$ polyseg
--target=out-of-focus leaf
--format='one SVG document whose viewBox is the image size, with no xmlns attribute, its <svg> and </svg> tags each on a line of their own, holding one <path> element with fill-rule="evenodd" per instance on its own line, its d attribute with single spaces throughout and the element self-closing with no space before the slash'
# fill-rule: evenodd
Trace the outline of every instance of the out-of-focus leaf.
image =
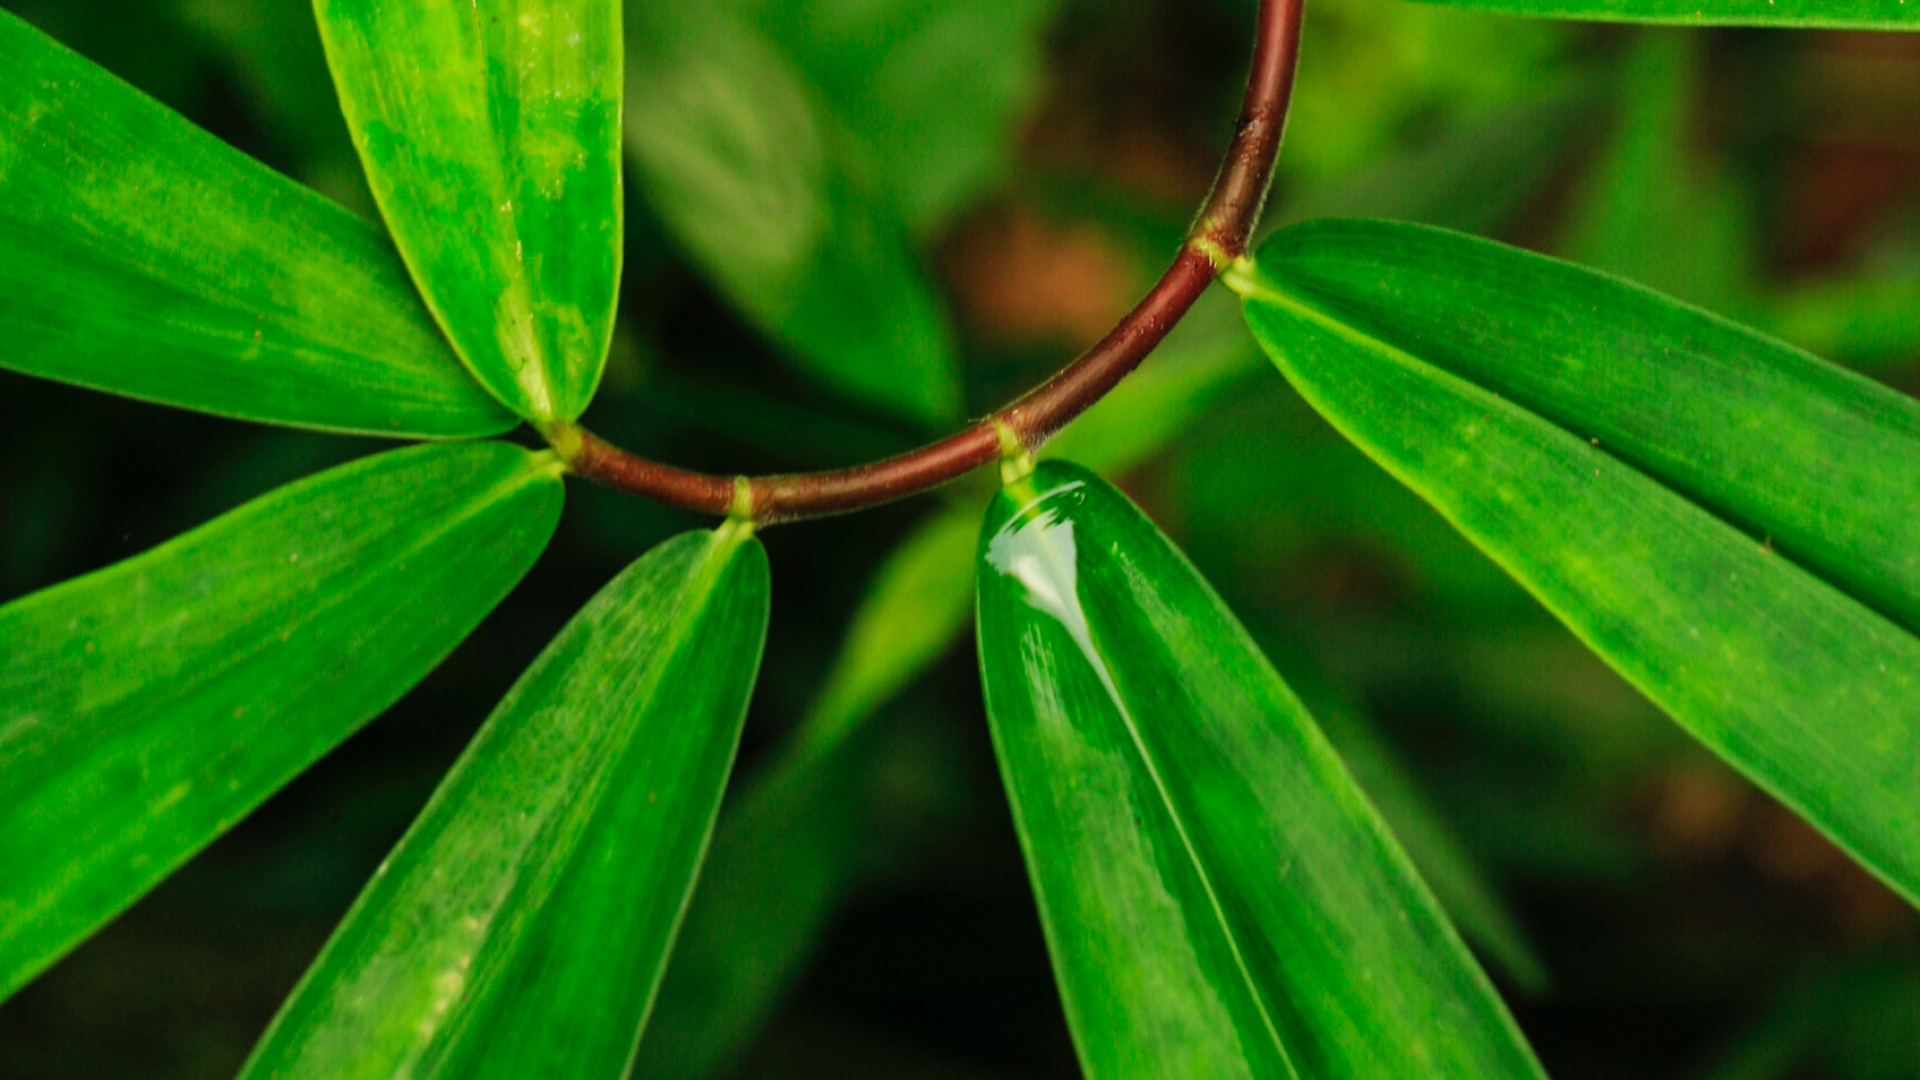
<svg viewBox="0 0 1920 1080">
<path fill-rule="evenodd" d="M 1920 643 L 1911 632 L 1920 625 L 1920 404 L 1750 331 L 1607 276 L 1455 233 L 1383 222 L 1319 222 L 1288 229 L 1261 249 L 1257 267 L 1236 277 L 1250 325 L 1293 384 L 1348 437 L 1436 507 L 1634 685 L 1716 752 L 1815 824 L 1911 900 L 1920 890 Z"/>
<path fill-rule="evenodd" d="M 1085 470 L 1048 462 L 994 499 L 983 528 L 977 576 L 981 666 L 994 739 L 1082 1065 L 1093 1080 L 1138 1076 L 1539 1077 L 1538 1066 L 1489 985 L 1314 723 L 1217 597 L 1166 538 L 1120 494 Z"/>
<path fill-rule="evenodd" d="M 1013 138 L 1012 124 L 1036 96 L 1043 59 L 1043 35 L 1059 3 L 1052 0 L 743 0 L 772 40 L 777 41 L 874 156 L 876 176 L 890 189 L 904 219 L 915 232 L 930 230 L 966 202 L 1005 168 Z"/>
<path fill-rule="evenodd" d="M 1577 77 L 1541 84 L 1527 101 L 1477 111 L 1451 120 L 1433 140 L 1388 155 L 1357 174 L 1344 173 L 1317 182 L 1296 196 L 1284 196 L 1273 219 L 1283 224 L 1322 217 L 1377 216 L 1481 233 L 1505 229 L 1558 172 L 1585 125 L 1593 121 L 1604 99 L 1599 79 Z"/>
<path fill-rule="evenodd" d="M 703 857 L 737 745 L 766 634 L 770 582 L 764 550 L 741 527 L 729 525 L 716 532 L 685 533 L 650 552 L 600 592 L 567 626 L 509 693 L 360 898 L 254 1054 L 242 1076 L 288 1078 L 623 1076 L 633 1053 Z"/>
<path fill-rule="evenodd" d="M 167 0 L 180 22 L 222 60 L 247 92 L 249 106 L 257 110 L 274 146 L 289 155 L 288 169 L 303 182 L 369 218 L 378 215 L 333 89 L 310 0 Z"/>
<path fill-rule="evenodd" d="M 1306 6 L 1304 36 L 1313 59 L 1301 65 L 1287 129 L 1287 148 L 1279 163 L 1284 177 L 1312 184 L 1334 183 L 1405 147 L 1408 134 L 1436 121 L 1534 100 L 1563 69 L 1572 37 L 1570 28 L 1550 23 L 1484 19 L 1443 8 L 1381 0 L 1330 0 Z M 1259 0 L 1232 0 L 1243 26 L 1251 26 Z"/>
<path fill-rule="evenodd" d="M 1280 666 L 1356 782 L 1367 795 L 1466 940 L 1524 991 L 1537 994 L 1547 986 L 1547 973 L 1523 930 L 1450 822 L 1431 801 L 1372 723 L 1337 689 L 1303 663 L 1288 664 L 1283 657 Z"/>
<path fill-rule="evenodd" d="M 1072 458 L 1106 475 L 1125 473 L 1158 454 L 1238 380 L 1258 369 L 1258 352 L 1236 315 L 1228 293 L 1212 292 L 1205 294 L 1145 364 L 1044 448 L 1046 456 Z"/>
<path fill-rule="evenodd" d="M 1699 99 L 1706 38 L 1701 32 L 1678 29 L 1647 29 L 1625 57 L 1621 117 L 1609 143 L 1578 196 L 1562 249 L 1569 259 L 1616 273 L 1712 310 L 1735 311 L 1751 304 L 1749 269 L 1754 263 L 1750 221 L 1737 188 L 1694 151 L 1694 114 Z"/>
<path fill-rule="evenodd" d="M 1914 968 L 1913 957 L 1880 957 L 1810 972 L 1792 981 L 1745 1030 L 1717 1051 L 1710 1066 L 1695 1074 L 1699 1080 L 1780 1080 L 1808 1074 L 1809 1068 L 1845 1080 L 1901 1080 L 1912 1075 L 1914 1062 L 1920 1059 L 1920 969 Z"/>
<path fill-rule="evenodd" d="M 850 728 L 868 716 L 944 654 L 962 628 L 972 599 L 968 560 L 976 537 L 971 513 L 958 508 L 932 516 L 902 542 L 883 563 L 862 600 L 826 683 L 801 729 L 808 743 L 795 749 L 802 754 L 821 754 L 846 737 Z"/>
<path fill-rule="evenodd" d="M 572 420 L 584 409 L 596 388 L 610 345 L 622 247 L 620 128 L 622 73 L 620 0 L 471 0 L 467 3 L 415 3 L 402 0 L 313 0 L 343 109 L 377 201 L 426 302 L 475 376 L 514 412 L 540 423 Z"/>
<path fill-rule="evenodd" d="M 1903 0 L 1426 0 L 1433 3 L 1503 14 L 1604 21 L 1666 23 L 1696 26 L 1762 26 L 1812 28 L 1908 30 L 1920 28 L 1920 13 Z"/>
<path fill-rule="evenodd" d="M 811 375 L 866 404 L 930 424 L 957 417 L 962 400 L 954 348 L 944 313 L 894 211 L 857 171 L 845 132 L 794 66 L 749 24 L 709 0 L 672 0 L 628 6 L 627 140 L 646 195 L 680 242 L 731 300 Z"/>
<path fill-rule="evenodd" d="M 370 458 L 285 487 L 134 559 L 0 607 L 0 790 L 7 791 L 0 822 L 0 996 L 9 993 L 144 892 L 427 674 L 517 582 L 552 535 L 562 499 L 553 458 L 490 442 L 412 448 Z"/>
<path fill-rule="evenodd" d="M 1863 370 L 1876 371 L 1920 361 L 1920 320 L 1913 316 L 1920 308 L 1920 275 L 1905 273 L 1869 273 L 1856 277 L 1790 287 L 1759 308 L 1761 328 L 1810 351 L 1833 357 Z"/>
<path fill-rule="evenodd" d="M 448 350 L 387 243 L 373 227 L 251 161 L 5 12 L 0 12 L 0 339 L 0 365 L 25 373 L 233 417 L 355 432 L 433 436 L 489 434 L 511 427 L 514 419 L 488 397 Z"/>
</svg>

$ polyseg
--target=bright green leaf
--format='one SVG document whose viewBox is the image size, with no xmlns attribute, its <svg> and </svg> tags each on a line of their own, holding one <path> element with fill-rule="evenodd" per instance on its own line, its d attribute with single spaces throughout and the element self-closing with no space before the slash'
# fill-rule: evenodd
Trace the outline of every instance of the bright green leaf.
<svg viewBox="0 0 1920 1080">
<path fill-rule="evenodd" d="M 1225 607 L 1175 548 L 1123 496 L 1085 470 L 1048 462 L 994 499 L 983 530 L 978 571 L 979 644 L 991 728 L 1076 1043 L 1090 1080 L 1168 1076 L 1360 1078 L 1541 1076 L 1537 1065 L 1477 966 L 1310 718 Z"/>
<path fill-rule="evenodd" d="M 621 1077 L 632 1056 L 703 857 L 737 747 L 765 636 L 770 588 L 765 552 L 751 536 L 731 524 L 717 532 L 687 533 L 656 548 L 608 585 L 575 617 L 507 695 L 419 818 L 375 876 L 248 1063 L 244 1076 L 286 1078 Z"/>
<path fill-rule="evenodd" d="M 1734 25 L 1806 28 L 1920 30 L 1920 11 L 1905 0 L 1426 0 L 1444 5 L 1502 14 L 1603 21 L 1665 23 L 1700 26 L 1725 26 Z"/>
<path fill-rule="evenodd" d="M 485 386 L 518 414 L 540 423 L 575 419 L 594 394 L 610 345 L 622 247 L 620 128 L 622 69 L 621 14 L 618 0 L 471 0 L 461 3 L 402 0 L 313 0 L 330 66 L 374 194 L 421 292 L 464 361 Z"/>
<path fill-rule="evenodd" d="M 1827 833 L 1911 900 L 1920 895 L 1920 639 L 1920 517 L 1920 404 L 1779 343 L 1614 278 L 1456 233 L 1381 222 L 1315 222 L 1283 232 L 1261 250 L 1258 268 L 1240 278 L 1249 323 L 1287 377 L 1338 428 L 1445 515 L 1640 690 L 1715 751 Z"/>
<path fill-rule="evenodd" d="M 491 442 L 419 447 L 379 455 L 286 487 L 131 560 L 0 608 L 0 791 L 0 867 L 0 997 L 9 993 L 144 892 L 424 677 L 518 581 L 551 536 L 561 504 L 560 483 L 551 457 Z"/>
<path fill-rule="evenodd" d="M 1764 330 L 1816 353 L 1840 359 L 1861 370 L 1876 371 L 1909 367 L 1920 357 L 1920 319 L 1913 316 L 1920 308 L 1920 276 L 1910 270 L 1879 271 L 1790 286 L 1758 308 Z"/>
<path fill-rule="evenodd" d="M 793 65 L 748 24 L 709 0 L 671 0 L 652 4 L 630 3 L 627 132 L 633 159 L 648 198 L 684 247 L 734 303 L 811 375 L 867 404 L 931 424 L 956 419 L 962 403 L 955 350 L 942 308 L 895 212 L 854 167 L 847 134 Z"/>
<path fill-rule="evenodd" d="M 5 12 L 0 12 L 0 340 L 0 366 L 42 377 L 233 417 L 345 431 L 428 437 L 488 434 L 508 429 L 515 421 L 480 389 L 448 350 L 389 244 L 375 228 L 240 154 Z"/>
</svg>

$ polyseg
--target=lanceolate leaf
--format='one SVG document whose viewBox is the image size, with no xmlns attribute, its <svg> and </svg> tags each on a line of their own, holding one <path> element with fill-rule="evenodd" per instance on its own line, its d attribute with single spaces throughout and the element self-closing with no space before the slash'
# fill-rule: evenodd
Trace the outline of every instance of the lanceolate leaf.
<svg viewBox="0 0 1920 1080">
<path fill-rule="evenodd" d="M 1047 463 L 996 498 L 988 513 L 980 548 L 978 598 L 981 665 L 994 739 L 1082 1063 L 1091 1080 L 1141 1077 L 1464 1078 L 1539 1077 L 1539 1068 L 1483 976 L 1310 718 L 1224 606 L 1174 547 L 1123 497 L 1084 469 Z"/>
<path fill-rule="evenodd" d="M 705 850 L 741 730 L 768 623 L 769 583 L 765 551 L 746 532 L 731 524 L 716 533 L 688 533 L 658 547 L 607 586 L 561 633 L 510 692 L 362 896 L 256 1051 L 244 1075 L 281 1078 L 620 1078 L 631 1058 Z"/>
<path fill-rule="evenodd" d="M 495 433 L 515 421 L 474 382 L 446 345 L 380 231 L 240 154 L 5 12 L 0 12 L 0 342 L 0 366 L 34 375 L 233 417 L 347 431 L 432 437 Z"/>
<path fill-rule="evenodd" d="M 1920 403 L 1717 318 L 1606 276 L 1455 233 L 1379 222 L 1315 222 L 1278 234 L 1239 283 L 1254 332 L 1299 390 L 1354 441 L 1434 505 L 1635 685 L 1709 746 L 1836 839 L 1912 900 L 1920 893 L 1920 594 Z"/>
<path fill-rule="evenodd" d="M 1447 5 L 1505 14 L 1608 21 L 1668 23 L 1701 26 L 1747 25 L 1784 27 L 1907 30 L 1920 29 L 1920 11 L 1905 0 L 1429 0 Z"/>
<path fill-rule="evenodd" d="M 464 637 L 525 572 L 551 535 L 561 503 L 560 485 L 552 458 L 495 442 L 412 448 L 373 457 L 279 490 L 132 560 L 0 607 L 0 831 L 0 993 L 9 993 L 137 897 L 422 678 Z"/>
<path fill-rule="evenodd" d="M 524 417 L 543 423 L 576 418 L 594 393 L 610 344 L 621 254 L 622 210 L 619 151 L 622 68 L 619 0 L 313 0 L 335 83 L 377 201 L 427 302 L 474 375 L 503 402 Z"/>
<path fill-rule="evenodd" d="M 845 132 L 785 56 L 751 26 L 712 0 L 630 2 L 627 135 L 647 197 L 679 240 L 728 296 L 812 375 L 855 398 L 909 418 L 935 423 L 957 418 L 961 402 L 955 350 L 943 311 L 895 213 L 855 167 Z"/>
</svg>

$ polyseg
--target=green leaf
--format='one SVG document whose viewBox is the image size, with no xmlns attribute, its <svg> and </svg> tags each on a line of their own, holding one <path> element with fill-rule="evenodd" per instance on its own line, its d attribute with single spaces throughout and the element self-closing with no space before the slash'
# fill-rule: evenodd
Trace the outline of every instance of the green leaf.
<svg viewBox="0 0 1920 1080">
<path fill-rule="evenodd" d="M 1646 28 L 1623 58 L 1621 115 L 1610 139 L 1576 197 L 1561 253 L 1573 261 L 1603 269 L 1709 308 L 1727 311 L 1752 304 L 1750 268 L 1757 264 L 1752 226 L 1738 187 L 1695 148 L 1695 115 L 1705 83 L 1706 32 L 1673 28 Z"/>
<path fill-rule="evenodd" d="M 373 0 L 313 0 L 331 70 L 374 194 L 424 298 L 468 367 L 493 394 L 520 415 L 541 424 L 575 419 L 593 396 L 610 346 L 622 247 L 622 201 L 620 167 L 621 15 L 618 0 L 469 0 L 468 4 Z"/>
<path fill-rule="evenodd" d="M 1391 830 L 1462 935 L 1495 967 L 1528 994 L 1540 993 L 1548 986 L 1548 975 L 1516 917 L 1510 911 L 1453 824 L 1435 806 L 1385 738 L 1351 700 L 1303 663 L 1290 663 L 1283 657 L 1279 665 L 1347 768 Z"/>
<path fill-rule="evenodd" d="M 951 421 L 960 413 L 961 396 L 955 349 L 946 316 L 894 210 L 856 168 L 846 133 L 794 66 L 754 28 L 710 0 L 670 0 L 660 3 L 630 3 L 627 136 L 647 196 L 681 244 L 737 306 L 811 375 L 866 404 L 930 424 Z"/>
<path fill-rule="evenodd" d="M 966 204 L 1010 165 L 1014 123 L 1036 98 L 1044 61 L 1044 35 L 1059 5 L 1058 0 L 743 0 L 772 40 L 777 41 L 874 156 L 875 171 L 892 191 L 904 219 L 915 232 L 925 233 Z"/>
<path fill-rule="evenodd" d="M 515 422 L 475 384 L 447 348 L 380 231 L 245 157 L 4 11 L 0 13 L 0 340 L 0 366 L 29 374 L 232 417 L 353 432 L 429 437 L 492 434 Z"/>
<path fill-rule="evenodd" d="M 979 648 L 993 736 L 1082 1064 L 1091 1080 L 1133 1077 L 1539 1077 L 1539 1068 L 1481 972 L 1308 715 L 1204 580 L 1130 502 L 1085 470 L 1048 462 L 994 499 L 983 530 L 978 571 Z"/>
<path fill-rule="evenodd" d="M 284 1078 L 621 1077 L 631 1059 L 702 860 L 736 750 L 765 638 L 770 590 L 765 550 L 745 530 L 732 526 L 682 535 L 656 548 L 608 585 L 565 628 L 509 693 L 360 898 L 251 1058 L 243 1076 Z"/>
<path fill-rule="evenodd" d="M 1256 271 L 1239 277 L 1249 324 L 1292 383 L 1349 438 L 1432 504 L 1638 688 L 1704 743 L 1827 833 L 1911 900 L 1920 897 L 1920 639 L 1920 517 L 1920 404 L 1791 348 L 1620 280 L 1499 245 L 1438 230 L 1379 222 L 1315 222 L 1283 232 L 1261 250 Z"/>
<path fill-rule="evenodd" d="M 1503 14 L 1616 22 L 1663 23 L 1699 26 L 1766 26 L 1802 28 L 1909 30 L 1920 28 L 1920 12 L 1904 0 L 1425 0 L 1437 4 Z"/>
<path fill-rule="evenodd" d="M 854 735 L 816 757 L 785 756 L 752 780 L 721 818 L 707 863 L 661 988 L 657 1011 L 639 1050 L 633 1075 L 654 1080 L 691 1080 L 720 1075 L 773 1013 L 814 952 L 845 894 L 858 883 L 875 846 L 871 769 L 870 740 Z"/>
<path fill-rule="evenodd" d="M 10 993 L 157 882 L 424 677 L 516 583 L 544 546 L 557 521 L 562 492 L 552 457 L 492 442 L 409 448 L 369 458 L 278 490 L 136 558 L 0 608 L 0 791 L 0 971 L 0 996 Z"/>
<path fill-rule="evenodd" d="M 872 845 L 863 771 L 872 767 L 867 719 L 947 651 L 964 626 L 972 591 L 967 569 L 977 531 L 971 513 L 955 510 L 934 514 L 892 551 L 870 584 L 818 698 L 788 745 L 729 808 L 721 823 L 711 858 L 661 994 L 661 1019 L 642 1044 L 637 1075 L 664 1080 L 690 1080 L 715 1073 L 762 1023 L 801 969 Z"/>
</svg>

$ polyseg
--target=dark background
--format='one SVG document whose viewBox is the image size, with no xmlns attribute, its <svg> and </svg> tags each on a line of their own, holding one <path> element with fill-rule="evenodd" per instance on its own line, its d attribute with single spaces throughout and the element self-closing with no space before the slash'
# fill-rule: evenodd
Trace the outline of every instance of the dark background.
<svg viewBox="0 0 1920 1080">
<path fill-rule="evenodd" d="M 1120 477 L 1290 671 L 1367 719 L 1517 920 L 1546 974 L 1537 986 L 1496 975 L 1549 1072 L 1562 1080 L 1615 1077 L 1920 1078 L 1920 918 L 1808 828 L 1697 748 L 1412 497 L 1324 427 L 1242 343 L 1249 360 L 1218 380 L 1166 448 Z M 1313 0 L 1274 215 L 1375 214 L 1446 223 L 1610 268 L 1774 332 L 1907 390 L 1920 376 L 1920 35 L 1652 30 L 1518 21 L 1383 0 Z M 586 598 L 629 561 L 692 519 L 576 482 L 556 541 L 527 580 L 430 679 L 113 924 L 0 1008 L 0 1079 L 230 1076 L 347 904 L 508 684 Z M 985 30 L 949 46 L 1018 92 L 984 127 L 992 151 L 916 245 L 955 320 L 971 412 L 991 409 L 1098 337 L 1172 253 L 1230 131 L 1248 49 L 1252 0 L 1035 0 L 1040 18 L 1000 18 L 998 0 L 781 0 L 802 17 L 891 4 L 904 26 L 942 7 L 978 7 Z M 798 979 L 734 1067 L 741 1077 L 1051 1077 L 1077 1074 L 986 736 L 970 643 L 959 644 L 870 720 L 874 746 L 851 766 L 837 904 Z M 128 557 L 289 480 L 380 448 L 383 444 L 232 423 L 0 373 L 0 601 Z M 667 461 L 731 472 L 821 467 L 912 445 L 930 432 L 861 408 L 794 373 L 665 230 L 634 183 L 620 345 L 588 424 Z M 371 216 L 302 0 L 0 0 L 49 32 L 250 154 Z M 865 515 L 771 530 L 774 619 L 738 776 L 758 772 L 812 704 L 875 566 L 939 501 L 928 497 Z"/>
</svg>

